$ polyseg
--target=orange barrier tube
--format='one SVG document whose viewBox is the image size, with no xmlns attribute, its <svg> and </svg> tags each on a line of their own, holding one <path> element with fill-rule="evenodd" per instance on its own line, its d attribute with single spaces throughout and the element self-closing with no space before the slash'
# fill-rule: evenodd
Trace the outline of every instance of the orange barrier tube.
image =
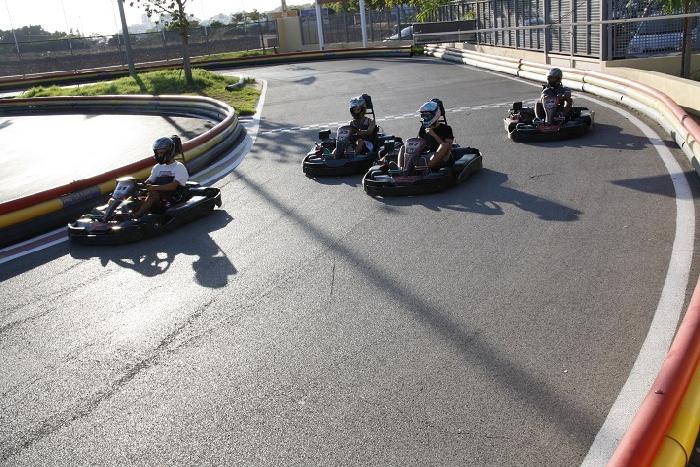
<svg viewBox="0 0 700 467">
<path fill-rule="evenodd" d="M 651 388 L 626 433 L 609 462 L 608 467 L 634 466 L 639 467 L 651 466 L 686 392 L 700 360 L 700 330 L 700 281 L 696 286 L 687 311 L 660 371 Z"/>
</svg>

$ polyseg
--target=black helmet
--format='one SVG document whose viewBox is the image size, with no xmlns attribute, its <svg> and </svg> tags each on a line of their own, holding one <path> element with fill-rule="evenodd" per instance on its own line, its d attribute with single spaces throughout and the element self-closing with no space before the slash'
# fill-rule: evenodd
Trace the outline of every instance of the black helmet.
<svg viewBox="0 0 700 467">
<path fill-rule="evenodd" d="M 562 71 L 558 68 L 551 68 L 547 74 L 547 80 L 548 86 L 553 88 L 558 86 L 562 82 L 563 75 Z"/>
<path fill-rule="evenodd" d="M 168 137 L 161 137 L 156 140 L 153 144 L 154 157 L 157 163 L 163 164 L 170 160 L 175 154 L 175 149 L 176 145 L 172 138 Z"/>
</svg>

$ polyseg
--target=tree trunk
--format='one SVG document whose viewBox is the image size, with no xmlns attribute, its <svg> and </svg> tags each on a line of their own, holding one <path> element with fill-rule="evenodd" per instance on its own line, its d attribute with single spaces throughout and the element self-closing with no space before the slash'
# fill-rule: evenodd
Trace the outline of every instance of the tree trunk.
<svg viewBox="0 0 700 467">
<path fill-rule="evenodd" d="M 681 78 L 690 78 L 692 54 L 691 31 L 691 18 L 687 17 L 683 19 L 683 27 L 681 51 Z M 684 0 L 684 14 L 688 14 L 689 10 L 689 0 Z"/>
<path fill-rule="evenodd" d="M 186 82 L 190 86 L 194 85 L 191 68 L 190 61 L 188 46 L 189 39 L 188 34 L 188 27 L 182 27 L 181 30 L 182 46 L 183 66 Z"/>
<path fill-rule="evenodd" d="M 178 6 L 180 17 L 179 19 L 180 23 L 180 28 L 182 47 L 183 68 L 187 85 L 192 86 L 194 85 L 191 68 L 188 48 L 189 38 L 189 25 L 183 5 L 178 1 Z"/>
</svg>

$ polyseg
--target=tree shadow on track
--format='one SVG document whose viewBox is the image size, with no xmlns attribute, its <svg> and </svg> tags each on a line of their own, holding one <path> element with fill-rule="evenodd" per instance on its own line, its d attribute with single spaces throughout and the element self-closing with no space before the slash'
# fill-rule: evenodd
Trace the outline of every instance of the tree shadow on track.
<svg viewBox="0 0 700 467">
<path fill-rule="evenodd" d="M 547 199 L 506 186 L 508 179 L 507 174 L 488 169 L 483 169 L 470 179 L 455 188 L 436 194 L 405 197 L 398 197 L 376 198 L 389 206 L 401 206 L 420 205 L 434 211 L 451 210 L 486 215 L 505 215 L 502 204 L 510 204 L 524 211 L 536 214 L 539 219 L 548 221 L 567 222 L 577 221 L 582 213 L 578 210 Z M 387 210 L 390 214 L 392 209 Z"/>
<path fill-rule="evenodd" d="M 100 259 L 102 265 L 107 266 L 110 262 L 123 267 L 131 269 L 147 277 L 154 277 L 168 270 L 178 254 L 198 257 L 192 264 L 195 281 L 203 287 L 218 288 L 226 286 L 230 277 L 238 272 L 227 256 L 214 241 L 209 234 L 226 226 L 233 218 L 224 210 L 215 210 L 212 214 L 205 218 L 193 222 L 165 235 L 139 242 L 116 246 L 95 246 L 71 245 L 70 254 L 73 258 L 86 259 L 95 257 Z"/>
<path fill-rule="evenodd" d="M 481 368 L 503 387 L 513 392 L 525 410 L 533 410 L 542 416 L 543 422 L 550 424 L 573 439 L 582 448 L 588 448 L 591 438 L 598 430 L 600 422 L 576 402 L 572 396 L 554 387 L 540 376 L 534 375 L 513 360 L 477 332 L 452 319 L 447 310 L 407 288 L 395 277 L 388 275 L 370 259 L 359 254 L 346 244 L 329 234 L 323 227 L 298 213 L 293 206 L 282 201 L 262 185 L 238 172 L 236 180 L 245 184 L 270 206 L 306 232 L 309 237 L 313 238 L 323 247 L 333 250 L 334 254 L 342 257 L 357 273 L 366 276 L 376 287 L 379 293 L 388 296 L 419 324 L 440 335 L 461 354 L 465 361 Z"/>
<path fill-rule="evenodd" d="M 595 123 L 593 128 L 586 134 L 578 138 L 558 141 L 533 143 L 520 143 L 543 148 L 565 148 L 569 147 L 580 148 L 594 148 L 616 149 L 628 151 L 631 150 L 642 150 L 648 147 L 650 143 L 646 137 L 627 133 L 623 133 L 622 128 L 611 124 Z M 671 143 L 665 142 L 667 145 Z"/>
</svg>

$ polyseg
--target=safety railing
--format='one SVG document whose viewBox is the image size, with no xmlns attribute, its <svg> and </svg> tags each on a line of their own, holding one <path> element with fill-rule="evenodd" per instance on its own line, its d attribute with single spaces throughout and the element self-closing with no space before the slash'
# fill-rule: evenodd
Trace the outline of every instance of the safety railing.
<svg viewBox="0 0 700 467">
<path fill-rule="evenodd" d="M 689 25 L 690 45 L 693 51 L 700 51 L 700 12 L 686 14 L 664 15 L 606 20 L 594 20 L 570 22 L 548 22 L 543 19 L 537 21 L 542 23 L 499 27 L 479 27 L 479 21 L 474 29 L 434 33 L 424 33 L 414 34 L 414 41 L 421 43 L 442 43 L 457 42 L 538 51 L 548 54 L 568 55 L 574 57 L 590 57 L 605 60 L 624 58 L 642 57 L 681 52 L 683 38 L 683 23 L 687 18 Z"/>
</svg>

